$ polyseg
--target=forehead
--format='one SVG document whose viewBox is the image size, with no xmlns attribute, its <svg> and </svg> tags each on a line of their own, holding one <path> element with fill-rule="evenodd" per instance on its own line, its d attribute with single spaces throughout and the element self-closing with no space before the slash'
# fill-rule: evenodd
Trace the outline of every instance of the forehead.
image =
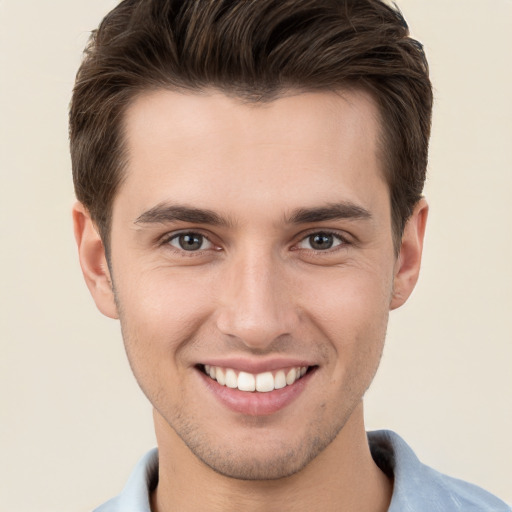
<svg viewBox="0 0 512 512">
<path fill-rule="evenodd" d="M 348 90 L 321 92 L 287 92 L 270 101 L 254 102 L 226 95 L 216 90 L 185 93 L 166 90 L 157 90 L 144 93 L 136 97 L 128 107 L 123 120 L 130 148 L 134 149 L 154 139 L 153 134 L 167 137 L 169 141 L 178 140 L 182 142 L 189 140 L 194 141 L 198 136 L 207 137 L 203 142 L 208 143 L 216 133 L 224 145 L 230 142 L 234 145 L 249 142 L 256 144 L 267 141 L 276 141 L 276 134 L 281 142 L 301 143 L 307 148 L 314 144 L 315 148 L 340 143 L 340 135 L 348 145 L 353 143 L 353 138 L 364 136 L 370 143 L 374 140 L 380 125 L 380 118 L 377 106 L 370 95 L 362 91 Z"/>
<path fill-rule="evenodd" d="M 188 201 L 200 202 L 202 207 L 214 209 L 228 205 L 230 199 L 239 198 L 240 203 L 257 197 L 261 200 L 286 204 L 286 200 L 311 201 L 317 205 L 320 197 L 325 204 L 345 199 L 369 204 L 374 187 L 385 185 L 378 155 L 379 123 L 377 107 L 369 95 L 358 91 L 316 92 L 286 95 L 267 103 L 247 103 L 214 91 L 186 94 L 170 91 L 156 91 L 138 96 L 127 110 L 124 123 L 128 161 L 125 178 L 115 202 L 126 193 L 143 208 L 149 208 L 159 201 L 180 200 L 184 195 Z"/>
</svg>

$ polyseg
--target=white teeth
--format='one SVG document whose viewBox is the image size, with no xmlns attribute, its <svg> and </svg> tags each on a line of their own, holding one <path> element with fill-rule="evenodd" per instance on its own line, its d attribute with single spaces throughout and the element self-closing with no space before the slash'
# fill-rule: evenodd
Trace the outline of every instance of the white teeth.
<svg viewBox="0 0 512 512">
<path fill-rule="evenodd" d="M 226 383 L 226 377 L 224 372 L 222 368 L 217 367 L 216 372 L 216 379 L 218 383 L 224 386 Z"/>
<path fill-rule="evenodd" d="M 286 377 L 284 371 L 280 370 L 276 373 L 275 378 L 274 389 L 279 389 L 283 388 L 287 385 L 286 381 Z"/>
<path fill-rule="evenodd" d="M 270 392 L 291 385 L 306 374 L 308 367 L 298 367 L 289 369 L 286 374 L 284 370 L 279 370 L 274 374 L 270 371 L 257 374 L 253 374 L 241 371 L 237 374 L 233 369 L 227 368 L 223 368 L 210 365 L 204 365 L 204 372 L 223 386 L 248 392 Z"/>
<path fill-rule="evenodd" d="M 271 372 L 264 372 L 266 373 L 261 373 L 256 376 L 256 390 L 260 392 L 268 392 L 273 391 L 275 386 L 274 382 L 274 378 Z"/>
<path fill-rule="evenodd" d="M 293 368 L 287 373 L 286 377 L 286 381 L 287 385 L 290 385 L 294 383 L 296 379 L 297 372 L 295 368 Z"/>
<path fill-rule="evenodd" d="M 226 369 L 225 379 L 225 383 L 227 387 L 232 388 L 237 388 L 238 386 L 238 379 L 236 374 L 234 370 L 230 369 Z"/>
<path fill-rule="evenodd" d="M 250 392 L 255 391 L 256 387 L 255 377 L 252 374 L 244 372 L 240 372 L 238 376 L 238 389 L 242 391 L 248 391 Z"/>
</svg>

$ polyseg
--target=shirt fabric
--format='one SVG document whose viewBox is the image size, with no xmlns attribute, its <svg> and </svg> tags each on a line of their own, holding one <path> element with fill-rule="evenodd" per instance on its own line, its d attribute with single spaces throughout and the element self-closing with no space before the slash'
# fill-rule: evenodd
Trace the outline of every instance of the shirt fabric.
<svg viewBox="0 0 512 512">
<path fill-rule="evenodd" d="M 369 442 L 372 455 L 376 463 L 387 475 L 394 478 L 393 494 L 388 512 L 512 512 L 509 506 L 483 489 L 463 481 L 442 474 L 420 462 L 412 450 L 401 437 L 390 431 L 382 430 L 368 433 Z M 151 512 L 149 497 L 158 480 L 158 449 L 153 449 L 138 462 L 121 494 L 105 503 L 93 512 Z"/>
</svg>

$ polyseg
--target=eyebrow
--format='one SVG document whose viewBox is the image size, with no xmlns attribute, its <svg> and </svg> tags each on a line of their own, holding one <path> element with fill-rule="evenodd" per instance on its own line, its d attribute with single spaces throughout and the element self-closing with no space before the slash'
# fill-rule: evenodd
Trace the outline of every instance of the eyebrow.
<svg viewBox="0 0 512 512">
<path fill-rule="evenodd" d="M 170 223 L 178 221 L 199 224 L 228 227 L 232 226 L 232 222 L 211 210 L 181 205 L 162 203 L 140 214 L 135 221 L 135 224 L 161 224 Z M 292 211 L 291 215 L 284 220 L 288 224 L 302 224 L 333 220 L 348 219 L 350 220 L 371 219 L 372 215 L 369 211 L 361 207 L 350 202 L 342 202 L 319 207 L 309 208 L 300 208 Z"/>
<path fill-rule="evenodd" d="M 203 209 L 181 205 L 176 205 L 165 203 L 161 203 L 139 215 L 135 221 L 135 224 L 158 224 L 174 222 L 178 221 L 219 226 L 230 226 L 231 222 L 212 211 L 207 209 Z"/>
<path fill-rule="evenodd" d="M 362 207 L 349 202 L 338 203 L 330 204 L 326 206 L 311 208 L 301 208 L 293 211 L 287 222 L 295 224 L 311 223 L 332 220 L 339 220 L 343 219 L 356 220 L 366 220 L 372 218 L 371 212 Z"/>
</svg>

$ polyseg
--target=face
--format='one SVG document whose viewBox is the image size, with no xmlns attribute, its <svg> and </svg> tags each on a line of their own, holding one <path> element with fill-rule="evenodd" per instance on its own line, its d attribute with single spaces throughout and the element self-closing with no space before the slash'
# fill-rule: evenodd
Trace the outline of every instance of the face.
<svg viewBox="0 0 512 512">
<path fill-rule="evenodd" d="M 377 110 L 371 99 L 362 93 L 306 93 L 284 97 L 263 105 L 246 104 L 218 93 L 185 95 L 161 90 L 138 98 L 126 113 L 126 132 L 129 162 L 124 181 L 114 201 L 111 238 L 111 269 L 116 301 L 93 290 L 98 306 L 109 316 L 119 316 L 129 361 L 137 380 L 156 410 L 157 435 L 180 438 L 192 453 L 217 472 L 237 478 L 254 479 L 279 478 L 301 470 L 332 443 L 355 414 L 361 414 L 360 402 L 376 371 L 383 347 L 389 309 L 401 302 L 394 293 L 401 269 L 393 250 L 389 193 L 383 175 L 377 145 L 379 126 Z"/>
</svg>

